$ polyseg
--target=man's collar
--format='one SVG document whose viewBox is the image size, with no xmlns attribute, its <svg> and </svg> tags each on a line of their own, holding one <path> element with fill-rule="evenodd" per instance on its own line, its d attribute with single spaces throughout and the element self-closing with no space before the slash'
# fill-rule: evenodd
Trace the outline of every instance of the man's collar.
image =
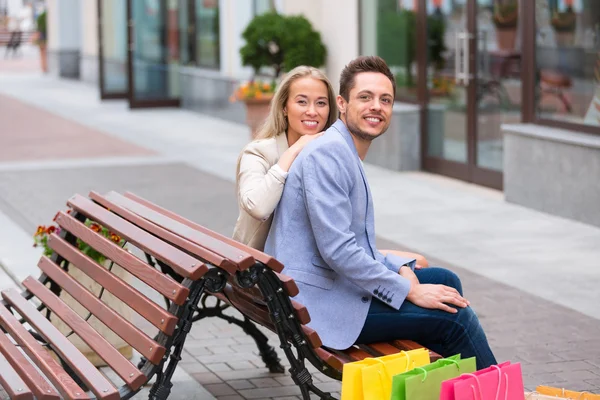
<svg viewBox="0 0 600 400">
<path fill-rule="evenodd" d="M 341 135 L 345 140 L 347 144 L 350 148 L 356 155 L 358 158 L 358 152 L 354 143 L 352 135 L 345 124 L 341 119 L 338 119 L 332 126 L 332 128 L 336 129 Z"/>
</svg>

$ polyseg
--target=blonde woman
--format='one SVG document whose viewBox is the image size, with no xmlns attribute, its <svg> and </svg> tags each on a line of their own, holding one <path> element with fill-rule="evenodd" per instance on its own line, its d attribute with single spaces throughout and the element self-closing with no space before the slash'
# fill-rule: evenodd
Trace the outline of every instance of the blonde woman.
<svg viewBox="0 0 600 400">
<path fill-rule="evenodd" d="M 299 66 L 290 71 L 280 83 L 271 102 L 271 109 L 267 119 L 257 135 L 257 139 L 247 145 L 239 156 L 236 174 L 236 186 L 240 213 L 232 236 L 235 240 L 262 251 L 272 222 L 272 215 L 281 198 L 287 174 L 297 156 L 308 143 L 318 137 L 337 120 L 336 98 L 332 85 L 324 74 L 316 68 L 305 66 Z M 400 255 L 416 258 L 418 266 L 428 266 L 424 257 L 411 253 L 392 251 Z"/>
</svg>

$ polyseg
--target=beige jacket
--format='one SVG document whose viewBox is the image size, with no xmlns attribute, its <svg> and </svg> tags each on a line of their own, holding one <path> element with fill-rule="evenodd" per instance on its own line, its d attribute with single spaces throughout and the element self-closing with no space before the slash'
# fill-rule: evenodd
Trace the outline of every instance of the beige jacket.
<svg viewBox="0 0 600 400">
<path fill-rule="evenodd" d="M 272 215 L 281 198 L 287 174 L 276 164 L 281 156 L 289 147 L 285 133 L 281 133 L 275 137 L 251 142 L 245 147 L 240 156 L 236 173 L 236 189 L 238 196 L 239 216 L 233 234 L 233 239 L 262 251 L 272 222 Z"/>
</svg>

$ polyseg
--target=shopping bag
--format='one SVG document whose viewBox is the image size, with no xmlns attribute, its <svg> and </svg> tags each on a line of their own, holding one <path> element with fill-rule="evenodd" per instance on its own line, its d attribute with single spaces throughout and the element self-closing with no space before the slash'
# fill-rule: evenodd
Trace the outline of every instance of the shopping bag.
<svg viewBox="0 0 600 400">
<path fill-rule="evenodd" d="M 511 364 L 505 363 L 497 366 L 492 366 L 480 374 L 466 374 L 465 379 L 458 380 L 454 385 L 454 391 L 457 399 L 472 400 L 524 400 L 524 390 L 521 367 L 520 363 Z"/>
<path fill-rule="evenodd" d="M 472 379 L 471 374 L 463 374 L 455 378 L 442 382 L 441 389 L 440 400 L 462 400 L 462 397 L 455 390 L 455 384 L 462 380 Z M 491 367 L 474 372 L 472 375 L 479 376 L 483 375 L 487 373 L 495 370 L 492 366 Z M 499 364 L 498 367 L 502 368 L 503 366 L 510 365 L 510 362 L 504 362 L 506 363 Z"/>
<path fill-rule="evenodd" d="M 406 371 L 415 367 L 426 365 L 430 363 L 429 351 L 422 348 L 398 353 L 376 358 L 367 358 L 360 361 L 344 364 L 343 370 L 341 400 L 373 400 L 388 399 L 391 391 L 391 381 L 393 376 Z"/>
<path fill-rule="evenodd" d="M 536 388 L 536 392 L 542 395 L 554 396 L 559 398 L 574 400 L 600 400 L 600 394 L 595 394 L 587 392 L 586 391 L 582 392 L 567 390 L 563 388 L 559 388 L 544 386 L 539 386 Z"/>
<path fill-rule="evenodd" d="M 476 364 L 475 357 L 467 359 L 461 359 L 459 354 L 421 367 L 417 367 L 410 371 L 394 376 L 392 382 L 392 387 L 391 400 L 437 400 L 440 398 L 441 382 L 457 377 L 463 373 L 471 373 L 476 371 Z"/>
<path fill-rule="evenodd" d="M 540 394 L 536 392 L 526 392 L 525 395 L 525 400 L 556 400 L 565 399 L 562 397 L 552 396 Z"/>
</svg>

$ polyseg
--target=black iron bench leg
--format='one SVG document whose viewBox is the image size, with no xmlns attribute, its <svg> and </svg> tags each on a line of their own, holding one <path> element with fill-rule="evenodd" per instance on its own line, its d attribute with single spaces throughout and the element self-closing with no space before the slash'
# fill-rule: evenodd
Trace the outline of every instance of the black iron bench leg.
<svg viewBox="0 0 600 400">
<path fill-rule="evenodd" d="M 180 320 L 179 331 L 173 339 L 173 350 L 170 355 L 170 359 L 167 366 L 163 372 L 162 368 L 156 373 L 156 381 L 150 390 L 149 400 L 166 400 L 170 394 L 173 384 L 171 380 L 177 366 L 182 357 L 181 356 L 187 335 L 190 331 L 193 323 L 194 314 L 198 312 L 199 308 L 198 306 L 205 287 L 205 281 L 201 280 L 194 288 L 190 295 L 188 304 Z M 169 357 L 168 352 L 163 359 L 163 365 Z"/>
<path fill-rule="evenodd" d="M 245 333 L 253 338 L 257 345 L 261 358 L 271 373 L 285 373 L 285 368 L 281 365 L 280 360 L 274 348 L 268 344 L 268 339 L 251 320 L 244 316 L 244 321 L 220 312 L 225 308 L 220 308 L 212 316 L 216 316 L 240 327 Z"/>
</svg>

